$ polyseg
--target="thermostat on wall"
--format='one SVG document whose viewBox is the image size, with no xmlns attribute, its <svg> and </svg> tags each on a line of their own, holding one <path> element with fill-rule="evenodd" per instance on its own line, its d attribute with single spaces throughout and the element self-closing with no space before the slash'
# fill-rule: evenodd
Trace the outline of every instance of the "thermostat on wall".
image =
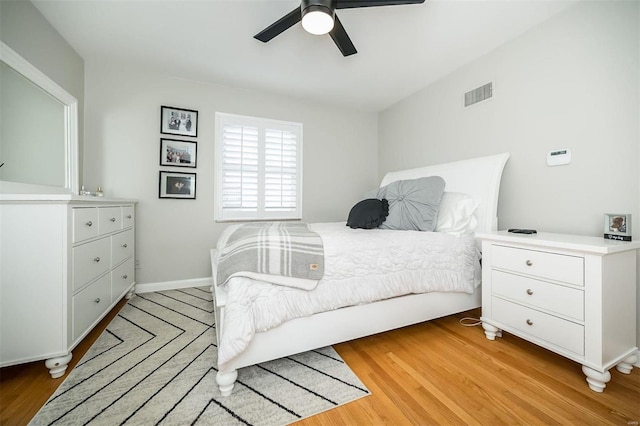
<svg viewBox="0 0 640 426">
<path fill-rule="evenodd" d="M 548 166 L 552 166 L 565 165 L 571 162 L 571 149 L 562 149 L 558 150 L 550 151 L 547 155 L 547 162 Z"/>
</svg>

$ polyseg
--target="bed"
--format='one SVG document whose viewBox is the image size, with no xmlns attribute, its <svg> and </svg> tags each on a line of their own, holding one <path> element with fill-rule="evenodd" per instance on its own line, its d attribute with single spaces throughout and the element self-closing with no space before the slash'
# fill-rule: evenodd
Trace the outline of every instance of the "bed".
<svg viewBox="0 0 640 426">
<path fill-rule="evenodd" d="M 226 287 L 217 285 L 216 279 L 218 270 L 219 254 L 218 249 L 211 249 L 214 305 L 219 358 L 216 380 L 222 395 L 229 396 L 232 391 L 240 368 L 330 345 L 414 324 L 476 308 L 481 306 L 481 291 L 478 285 L 467 291 L 431 291 L 424 293 L 413 293 L 372 302 L 351 305 L 292 319 L 272 328 L 255 332 L 246 346 L 238 353 L 230 357 L 228 352 L 222 353 L 222 333 L 229 333 L 236 320 L 227 322 L 227 315 L 233 312 L 234 306 Z M 445 192 L 468 194 L 479 206 L 475 210 L 476 232 L 497 230 L 497 205 L 502 171 L 509 157 L 507 153 L 424 167 L 387 173 L 380 184 L 381 188 L 398 181 L 405 181 L 431 176 L 441 176 L 446 183 Z M 314 224 L 315 228 L 324 232 L 331 231 L 332 225 Z M 472 245 L 477 246 L 472 235 Z M 307 292 L 312 295 L 318 289 Z M 248 280 L 248 278 L 240 277 L 236 279 Z"/>
</svg>

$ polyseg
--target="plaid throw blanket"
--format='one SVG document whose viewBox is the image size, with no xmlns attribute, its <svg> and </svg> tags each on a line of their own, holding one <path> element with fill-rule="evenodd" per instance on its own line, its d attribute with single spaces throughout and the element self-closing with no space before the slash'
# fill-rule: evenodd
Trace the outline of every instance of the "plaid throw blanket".
<svg viewBox="0 0 640 426">
<path fill-rule="evenodd" d="M 267 223 L 251 223 L 238 226 L 218 248 L 217 285 L 224 285 L 231 276 L 243 276 L 276 284 L 310 290 L 315 287 L 324 274 L 324 253 L 322 239 L 318 234 L 310 230 L 306 223 L 292 222 L 271 222 Z"/>
</svg>

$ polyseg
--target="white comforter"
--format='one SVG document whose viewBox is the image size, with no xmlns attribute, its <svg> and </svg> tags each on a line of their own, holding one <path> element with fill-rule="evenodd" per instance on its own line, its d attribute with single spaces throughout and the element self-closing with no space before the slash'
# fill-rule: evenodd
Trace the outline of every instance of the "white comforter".
<svg viewBox="0 0 640 426">
<path fill-rule="evenodd" d="M 233 277 L 227 283 L 227 298 L 224 323 L 218 350 L 218 365 L 226 363 L 245 350 L 255 333 L 273 328 L 289 320 L 343 307 L 371 302 L 408 294 L 438 291 L 472 293 L 480 282 L 480 269 L 474 235 L 458 237 L 443 233 L 408 231 L 351 229 L 342 222 L 313 224 L 309 227 L 323 238 L 325 253 L 325 273 L 315 289 L 310 291 L 272 284 L 243 277 Z M 229 226 L 218 241 L 219 249 L 235 226 Z"/>
</svg>

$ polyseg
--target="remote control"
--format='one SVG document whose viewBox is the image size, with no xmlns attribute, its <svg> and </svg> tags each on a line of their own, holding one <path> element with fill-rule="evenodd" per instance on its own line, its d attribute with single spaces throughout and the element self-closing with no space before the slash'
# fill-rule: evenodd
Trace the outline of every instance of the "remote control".
<svg viewBox="0 0 640 426">
<path fill-rule="evenodd" d="M 536 234 L 537 232 L 536 230 L 532 229 L 508 229 L 508 232 L 512 233 L 529 234 Z"/>
</svg>

